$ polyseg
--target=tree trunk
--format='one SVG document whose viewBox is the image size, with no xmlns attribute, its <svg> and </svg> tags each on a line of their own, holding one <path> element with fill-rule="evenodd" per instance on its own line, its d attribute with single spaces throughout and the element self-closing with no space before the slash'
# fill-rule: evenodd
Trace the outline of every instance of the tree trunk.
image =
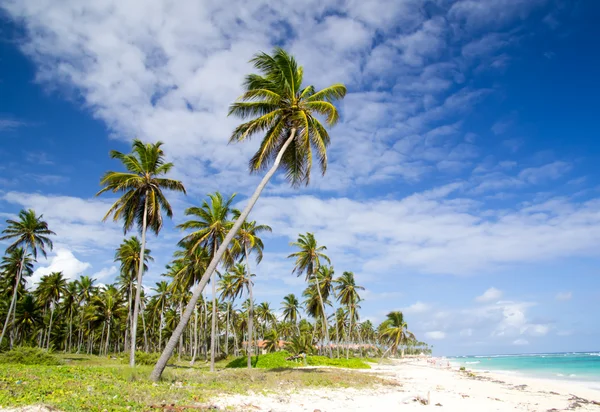
<svg viewBox="0 0 600 412">
<path fill-rule="evenodd" d="M 198 347 L 198 310 L 196 306 L 194 309 L 194 338 L 193 340 L 194 344 L 192 358 L 190 364 L 192 367 L 194 364 L 196 359 Z"/>
<path fill-rule="evenodd" d="M 229 338 L 229 313 L 230 311 L 229 302 L 227 302 L 226 322 L 225 327 L 225 348 L 224 353 L 225 351 L 225 356 L 228 357 L 229 353 L 229 344 L 228 346 Z"/>
<path fill-rule="evenodd" d="M 146 324 L 145 319 L 145 308 L 140 308 L 141 315 L 142 319 L 143 328 L 144 338 L 144 348 L 145 352 L 148 352 L 149 351 L 148 340 Z M 141 301 L 140 304 L 141 306 Z"/>
<path fill-rule="evenodd" d="M 215 359 L 215 352 L 216 318 L 216 279 L 215 272 L 213 271 L 211 280 L 212 286 L 212 308 L 211 331 L 211 352 L 210 369 L 211 373 L 215 371 L 215 365 L 214 367 Z"/>
<path fill-rule="evenodd" d="M 48 350 L 50 345 L 51 335 L 52 326 L 53 320 L 54 306 L 52 306 L 51 309 L 51 314 L 50 319 L 48 332 L 48 336 L 46 348 Z M 52 302 L 51 305 L 53 305 Z"/>
<path fill-rule="evenodd" d="M 331 350 L 327 319 L 326 317 L 325 308 L 319 283 L 318 276 L 314 275 L 313 275 L 315 278 L 318 294 L 321 305 L 322 310 L 323 322 L 323 328 L 325 332 L 325 336 L 328 348 L 328 350 L 330 357 L 333 357 L 332 350 Z"/>
<path fill-rule="evenodd" d="M 111 323 L 110 317 L 109 316 L 108 322 L 107 335 L 105 349 L 105 355 L 108 355 L 109 345 L 110 341 Z"/>
<path fill-rule="evenodd" d="M 252 341 L 253 335 L 253 323 L 254 313 L 253 290 L 249 260 L 249 254 L 247 245 L 245 243 L 244 247 L 245 251 L 245 260 L 248 279 L 249 304 L 248 323 L 248 330 L 247 353 L 247 368 L 250 369 L 252 368 L 251 359 L 253 351 Z"/>
<path fill-rule="evenodd" d="M 347 359 L 349 358 L 350 342 L 351 344 L 352 335 L 351 337 L 352 329 L 352 323 L 354 314 L 352 308 L 349 308 L 349 311 L 350 315 L 347 342 L 346 360 Z"/>
<path fill-rule="evenodd" d="M 17 297 L 18 289 L 21 280 L 22 272 L 23 267 L 26 254 L 26 250 L 24 248 L 20 264 L 17 273 L 15 286 L 13 292 L 13 294 L 9 308 L 0 338 L 0 345 L 2 344 L 8 325 L 10 321 L 11 315 L 15 309 Z"/>
<path fill-rule="evenodd" d="M 141 244 L 140 259 L 137 276 L 137 285 L 134 306 L 131 335 L 130 360 L 130 366 L 135 367 L 135 358 L 137 327 L 137 320 L 139 314 L 141 290 L 142 288 L 142 278 L 143 272 L 146 237 L 147 221 L 148 197 L 148 192 L 146 191 L 145 197 L 143 221 L 142 223 Z"/>
<path fill-rule="evenodd" d="M 173 333 L 154 369 L 150 377 L 154 381 L 159 380 L 175 347 L 178 337 L 182 334 L 185 327 L 192 315 L 193 309 L 203 290 L 206 284 L 212 275 L 230 243 L 239 230 L 254 206 L 264 188 L 278 168 L 284 153 L 294 138 L 297 130 L 293 128 L 277 156 L 271 168 L 265 175 L 250 199 L 246 207 L 242 212 L 225 238 L 217 251 L 217 255 L 213 257 L 210 263 L 194 291 L 191 299 L 186 308 L 184 317 Z"/>
<path fill-rule="evenodd" d="M 162 350 L 162 334 L 164 318 L 164 299 L 162 303 L 160 322 L 159 329 L 159 351 Z"/>
</svg>

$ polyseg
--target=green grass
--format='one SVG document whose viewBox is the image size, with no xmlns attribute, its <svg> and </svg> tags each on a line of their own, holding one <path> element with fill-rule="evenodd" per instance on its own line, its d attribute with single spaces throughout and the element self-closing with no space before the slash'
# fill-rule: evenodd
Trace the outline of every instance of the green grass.
<svg viewBox="0 0 600 412">
<path fill-rule="evenodd" d="M 359 373 L 343 370 L 321 369 L 224 369 L 227 361 L 218 362 L 216 373 L 208 373 L 208 366 L 203 360 L 192 367 L 183 362 L 176 367 L 166 368 L 162 382 L 156 383 L 147 380 L 153 366 L 139 366 L 133 369 L 122 363 L 121 359 L 79 355 L 63 355 L 58 357 L 65 363 L 61 365 L 27 365 L 7 363 L 0 366 L 0 407 L 17 407 L 31 405 L 45 405 L 63 411 L 111 411 L 118 410 L 147 411 L 153 406 L 167 405 L 184 406 L 208 406 L 212 397 L 230 394 L 277 392 L 305 387 L 361 387 L 377 384 L 388 384 L 384 380 L 367 373 Z"/>
<path fill-rule="evenodd" d="M 305 364 L 301 361 L 288 361 L 285 359 L 291 355 L 287 352 L 283 351 L 265 354 L 252 357 L 252 363 L 253 367 L 263 369 L 288 368 L 296 368 Z M 370 369 L 370 366 L 362 360 L 357 358 L 352 358 L 348 359 L 342 358 L 338 359 L 334 358 L 332 359 L 322 356 L 307 356 L 306 360 L 306 364 L 310 366 L 326 366 L 355 369 Z M 245 368 L 247 365 L 247 357 L 240 357 L 228 363 L 226 368 Z"/>
</svg>

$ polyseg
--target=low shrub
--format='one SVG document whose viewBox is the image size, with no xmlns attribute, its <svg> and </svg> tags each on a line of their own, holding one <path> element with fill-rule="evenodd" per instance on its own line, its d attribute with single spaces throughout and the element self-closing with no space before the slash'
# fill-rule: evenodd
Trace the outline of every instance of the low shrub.
<svg viewBox="0 0 600 412">
<path fill-rule="evenodd" d="M 45 350 L 39 348 L 29 347 L 16 347 L 9 351 L 0 354 L 0 364 L 11 364 L 34 365 L 59 365 L 63 362 L 58 358 Z"/>
<path fill-rule="evenodd" d="M 282 368 L 292 368 L 305 365 L 302 361 L 287 361 L 286 358 L 290 357 L 290 353 L 285 351 L 276 352 L 252 357 L 252 366 L 255 368 L 269 369 Z M 344 359 L 329 358 L 322 356 L 309 356 L 305 357 L 307 365 L 314 366 L 326 366 L 346 368 L 357 369 L 370 369 L 370 366 L 361 359 L 356 358 Z M 244 356 L 233 360 L 226 365 L 227 368 L 243 368 L 247 367 L 247 357 Z"/>
<path fill-rule="evenodd" d="M 136 365 L 148 365 L 152 366 L 156 364 L 161 354 L 159 353 L 150 353 L 139 351 L 135 351 L 135 361 Z M 128 354 L 122 358 L 122 362 L 128 364 L 129 362 L 129 356 Z"/>
<path fill-rule="evenodd" d="M 460 369 L 460 371 L 464 371 L 467 369 L 463 366 L 461 366 Z"/>
</svg>

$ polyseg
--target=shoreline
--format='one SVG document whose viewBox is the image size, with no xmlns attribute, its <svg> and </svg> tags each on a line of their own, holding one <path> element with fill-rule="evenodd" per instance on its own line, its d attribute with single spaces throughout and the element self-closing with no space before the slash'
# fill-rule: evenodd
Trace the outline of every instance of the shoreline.
<svg viewBox="0 0 600 412">
<path fill-rule="evenodd" d="M 471 371 L 475 373 L 497 375 L 503 377 L 503 378 L 512 377 L 520 379 L 530 379 L 542 382 L 547 381 L 548 384 L 553 384 L 560 383 L 564 385 L 570 385 L 580 387 L 584 387 L 590 389 L 595 390 L 600 392 L 600 378 L 587 380 L 580 377 L 574 376 L 572 380 L 570 377 L 571 376 L 545 373 L 538 373 L 519 370 L 520 371 L 493 369 L 478 366 L 481 364 L 461 364 L 453 359 L 449 359 L 452 369 L 458 369 L 461 367 L 465 367 L 467 371 Z"/>
<path fill-rule="evenodd" d="M 462 411 L 469 412 L 492 411 L 537 411 L 541 412 L 571 410 L 600 412 L 600 390 L 586 387 L 576 383 L 567 381 L 538 379 L 533 377 L 504 375 L 490 371 L 459 371 L 457 367 L 441 368 L 428 364 L 425 359 L 393 360 L 391 364 L 372 364 L 372 369 L 358 372 L 371 374 L 387 379 L 391 384 L 365 389 L 304 389 L 280 393 L 253 394 L 228 396 L 215 400 L 212 405 L 225 409 L 282 412 L 312 412 L 316 410 L 331 412 L 374 410 L 419 410 L 430 402 L 429 406 L 441 411 Z"/>
</svg>

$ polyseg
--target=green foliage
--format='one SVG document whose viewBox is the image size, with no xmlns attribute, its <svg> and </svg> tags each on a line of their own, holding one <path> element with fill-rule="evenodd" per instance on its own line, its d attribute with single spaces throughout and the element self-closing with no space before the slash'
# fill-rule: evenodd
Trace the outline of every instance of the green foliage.
<svg viewBox="0 0 600 412">
<path fill-rule="evenodd" d="M 467 369 L 463 366 L 461 366 L 460 369 L 460 371 L 464 371 Z"/>
<path fill-rule="evenodd" d="M 291 356 L 287 351 L 282 351 L 261 355 L 252 357 L 252 364 L 254 368 L 268 369 L 283 368 L 292 368 L 302 366 L 302 362 L 288 361 L 285 359 Z M 355 369 L 370 369 L 370 366 L 360 359 L 355 358 L 347 359 L 333 359 L 322 356 L 307 356 L 307 364 L 311 366 L 326 366 Z M 247 367 L 247 357 L 240 357 L 227 364 L 226 368 L 243 368 Z"/>
<path fill-rule="evenodd" d="M 148 353 L 140 351 L 136 351 L 135 355 L 136 365 L 147 365 L 152 366 L 156 364 L 161 354 L 159 353 Z M 128 364 L 130 359 L 124 357 L 121 362 Z"/>
<path fill-rule="evenodd" d="M 344 368 L 355 369 L 370 369 L 370 366 L 361 359 L 357 358 L 352 358 L 348 359 L 342 358 L 330 358 L 323 356 L 307 356 L 307 364 L 310 366 L 328 366 Z"/>
<path fill-rule="evenodd" d="M 60 359 L 44 350 L 38 348 L 28 347 L 15 347 L 13 350 L 0 354 L 0 364 L 11 364 L 34 365 L 59 365 L 62 363 Z"/>
</svg>

